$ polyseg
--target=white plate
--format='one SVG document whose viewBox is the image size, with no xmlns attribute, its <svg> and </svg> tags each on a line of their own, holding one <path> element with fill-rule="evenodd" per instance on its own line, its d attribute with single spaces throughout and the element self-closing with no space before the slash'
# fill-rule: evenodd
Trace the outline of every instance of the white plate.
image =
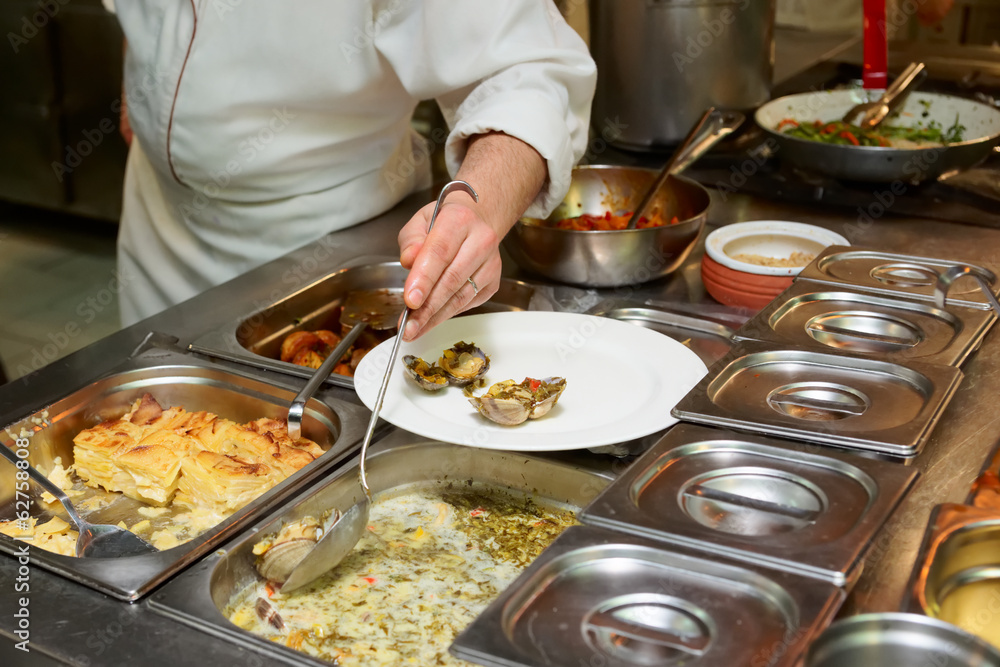
<svg viewBox="0 0 1000 667">
<path fill-rule="evenodd" d="M 487 378 L 489 384 L 507 379 L 565 377 L 567 386 L 555 407 L 546 416 L 512 427 L 503 427 L 481 416 L 456 386 L 436 392 L 424 391 L 405 375 L 401 361 L 396 360 L 380 416 L 394 425 L 427 438 L 484 448 L 529 451 L 571 450 L 620 443 L 662 430 L 676 422 L 670 410 L 707 372 L 706 366 L 690 348 L 660 333 L 615 320 L 590 315 L 544 312 L 499 312 L 450 319 L 416 341 L 401 343 L 399 357 L 410 354 L 435 362 L 443 350 L 460 341 L 473 342 L 492 359 Z M 356 392 L 369 409 L 374 404 L 393 342 L 390 338 L 363 358 L 354 376 Z"/>
</svg>

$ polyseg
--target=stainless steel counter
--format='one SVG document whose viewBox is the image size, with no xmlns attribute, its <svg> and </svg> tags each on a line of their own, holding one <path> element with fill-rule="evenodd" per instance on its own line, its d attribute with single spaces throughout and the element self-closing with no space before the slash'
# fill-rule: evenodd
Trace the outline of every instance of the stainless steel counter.
<svg viewBox="0 0 1000 667">
<path fill-rule="evenodd" d="M 0 618 L 0 633 L 7 639 L 0 647 L 5 664 L 42 664 L 39 653 L 69 664 L 126 664 L 141 657 L 148 664 L 254 664 L 256 655 L 151 613 L 143 601 L 130 606 L 33 567 L 28 569 L 29 592 L 15 592 L 20 565 L 5 556 L 0 559 L 0 595 L 5 611 Z M 20 380 L 0 387 L 0 421 L 7 424 L 67 393 L 70 389 L 112 368 L 151 330 L 172 334 L 184 345 L 204 332 L 308 283 L 350 260 L 359 260 L 358 248 L 365 248 L 365 255 L 394 255 L 396 230 L 416 208 L 431 196 L 427 193 L 412 197 L 382 217 L 312 244 L 144 322 L 120 332 Z M 966 378 L 925 449 L 913 465 L 922 473 L 910 494 L 880 534 L 842 614 L 898 609 L 930 510 L 935 503 L 962 501 L 1000 435 L 1000 415 L 995 411 L 993 398 L 1000 390 L 1000 346 L 994 331 L 964 367 Z M 912 219 L 886 217 L 867 225 L 850 216 L 716 193 L 710 212 L 710 227 L 751 219 L 790 219 L 823 226 L 844 234 L 855 244 L 911 254 L 950 257 L 973 262 L 998 262 L 999 230 Z M 731 316 L 740 312 L 722 308 L 705 296 L 699 280 L 700 248 L 681 270 L 662 281 L 634 288 L 593 292 L 596 299 L 666 302 Z M 12 649 L 17 620 L 11 616 L 20 596 L 29 599 L 31 655 Z M 625 461 L 589 454 L 590 464 L 621 470 Z M 535 280 L 507 261 L 505 271 L 512 277 Z M 349 390 L 331 387 L 337 397 L 357 402 Z"/>
</svg>

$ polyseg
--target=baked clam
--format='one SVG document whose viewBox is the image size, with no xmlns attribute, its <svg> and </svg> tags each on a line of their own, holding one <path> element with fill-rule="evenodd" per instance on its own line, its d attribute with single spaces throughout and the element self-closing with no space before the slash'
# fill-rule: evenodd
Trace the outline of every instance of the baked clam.
<svg viewBox="0 0 1000 667">
<path fill-rule="evenodd" d="M 267 580 L 282 583 L 286 580 L 294 569 L 316 545 L 324 531 L 322 523 L 318 518 L 309 516 L 283 526 L 277 534 L 266 538 L 254 545 L 253 553 L 258 556 L 255 565 L 260 575 Z"/>
<path fill-rule="evenodd" d="M 442 368 L 436 364 L 429 364 L 421 358 L 411 355 L 404 355 L 402 359 L 407 376 L 423 389 L 429 391 L 436 391 L 449 386 L 449 379 Z"/>
<path fill-rule="evenodd" d="M 490 362 L 489 357 L 473 343 L 460 342 L 445 350 L 435 364 L 431 364 L 420 358 L 412 355 L 405 355 L 402 359 L 407 375 L 420 387 L 429 391 L 436 391 L 449 385 L 463 387 L 470 385 L 483 377 L 489 368 Z"/>
<path fill-rule="evenodd" d="M 495 383 L 481 396 L 469 395 L 469 401 L 482 415 L 499 424 L 507 426 L 517 425 L 529 419 L 537 419 L 548 413 L 557 402 L 566 385 L 566 379 L 559 377 L 551 377 L 543 379 L 526 378 L 519 383 L 512 379 Z"/>
<path fill-rule="evenodd" d="M 468 343 L 461 341 L 450 348 L 443 351 L 442 355 L 438 361 L 438 365 L 442 368 L 452 385 L 462 387 L 469 385 L 485 375 L 489 368 L 490 362 L 489 357 L 473 343 Z"/>
</svg>

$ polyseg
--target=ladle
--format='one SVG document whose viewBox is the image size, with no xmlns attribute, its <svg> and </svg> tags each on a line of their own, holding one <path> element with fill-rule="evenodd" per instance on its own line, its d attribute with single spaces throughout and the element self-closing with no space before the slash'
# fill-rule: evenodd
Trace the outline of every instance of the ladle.
<svg viewBox="0 0 1000 667">
<path fill-rule="evenodd" d="M 352 550 L 364 534 L 368 523 L 372 499 L 366 473 L 366 457 L 382 405 L 410 312 L 410 308 L 404 308 L 399 325 L 399 332 L 395 338 L 362 445 L 359 463 L 359 480 L 363 493 L 361 499 L 343 514 L 335 513 L 315 547 L 305 555 L 303 559 L 293 566 L 282 583 L 282 592 L 293 591 L 310 583 L 340 563 Z M 464 191 L 478 201 L 478 195 L 468 182 L 457 180 L 448 183 L 442 188 L 433 211 L 428 228 L 428 234 L 433 227 L 442 204 L 446 196 L 453 191 Z"/>
<path fill-rule="evenodd" d="M 626 229 L 634 229 L 653 201 L 657 193 L 670 177 L 680 173 L 719 140 L 739 127 L 745 118 L 741 113 L 731 111 L 723 113 L 717 112 L 714 107 L 709 107 L 682 142 L 680 146 L 664 166 L 629 219 Z M 711 118 L 711 123 L 707 132 L 702 131 Z"/>
<path fill-rule="evenodd" d="M 156 553 L 157 549 L 133 533 L 118 526 L 107 524 L 92 524 L 84 520 L 76 511 L 66 493 L 57 486 L 38 470 L 19 457 L 8 447 L 0 443 L 0 453 L 19 469 L 26 471 L 30 478 L 59 500 L 77 529 L 79 534 L 76 544 L 76 556 L 91 558 L 114 558 Z"/>
</svg>

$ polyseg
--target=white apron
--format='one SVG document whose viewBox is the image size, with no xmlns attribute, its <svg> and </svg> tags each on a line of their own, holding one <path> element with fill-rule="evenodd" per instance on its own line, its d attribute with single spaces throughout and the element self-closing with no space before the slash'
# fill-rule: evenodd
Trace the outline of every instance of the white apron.
<svg viewBox="0 0 1000 667">
<path fill-rule="evenodd" d="M 316 239 L 384 212 L 415 189 L 430 186 L 426 149 L 409 124 L 418 100 L 437 99 L 452 130 L 444 140 L 449 171 L 457 171 L 469 136 L 492 130 L 503 131 L 534 146 L 548 162 L 549 182 L 528 213 L 543 216 L 560 201 L 569 185 L 570 170 L 584 150 L 596 71 L 585 46 L 552 5 L 534 0 L 475 1 L 409 0 L 350 2 L 339 0 L 136 0 L 118 3 L 116 10 L 128 42 L 125 73 L 126 97 L 135 138 L 128 160 L 118 249 L 123 274 L 130 277 L 122 292 L 122 321 L 128 325 Z"/>
</svg>

